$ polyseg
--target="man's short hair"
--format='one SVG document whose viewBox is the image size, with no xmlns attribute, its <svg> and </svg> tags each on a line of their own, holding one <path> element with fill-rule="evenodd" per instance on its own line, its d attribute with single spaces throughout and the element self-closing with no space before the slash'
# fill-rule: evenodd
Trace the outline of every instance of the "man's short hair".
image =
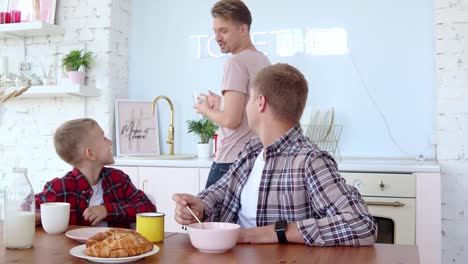
<svg viewBox="0 0 468 264">
<path fill-rule="evenodd" d="M 252 17 L 250 12 L 248 8 L 243 1 L 237 0 L 222 0 L 215 3 L 211 10 L 211 13 L 214 18 L 220 17 L 226 19 L 231 19 L 235 22 L 242 24 L 247 24 L 249 31 L 252 23 Z"/>
<path fill-rule="evenodd" d="M 88 118 L 81 118 L 79 119 L 69 120 L 58 127 L 55 132 L 53 139 L 56 152 L 62 160 L 73 166 L 75 166 L 79 163 L 82 158 L 82 154 L 84 150 L 84 146 L 89 136 L 90 131 L 93 127 L 98 125 L 96 121 L 92 119 Z"/>
<path fill-rule="evenodd" d="M 299 122 L 301 117 L 307 100 L 308 92 L 308 84 L 303 74 L 298 69 L 288 64 L 278 63 L 264 68 L 256 75 L 253 86 L 254 96 L 263 95 L 266 99 L 271 108 L 272 112 L 281 119 L 291 121 L 295 123 Z"/>
</svg>

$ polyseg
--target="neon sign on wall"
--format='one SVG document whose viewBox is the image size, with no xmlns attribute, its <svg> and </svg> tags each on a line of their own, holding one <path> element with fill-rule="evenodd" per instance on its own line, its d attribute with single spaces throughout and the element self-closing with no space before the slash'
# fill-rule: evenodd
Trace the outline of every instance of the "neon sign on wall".
<svg viewBox="0 0 468 264">
<path fill-rule="evenodd" d="M 275 30 L 268 32 L 251 32 L 251 39 L 256 48 L 268 56 L 289 57 L 299 55 L 321 56 L 328 55 L 341 55 L 349 53 L 347 42 L 347 33 L 345 29 L 341 28 L 319 29 L 302 29 L 297 28 L 293 29 L 287 29 Z M 197 59 L 210 58 L 216 58 L 226 55 L 221 53 L 215 39 L 215 34 L 211 35 L 192 35 L 190 38 L 194 39 L 196 43 L 196 51 L 195 55 Z"/>
</svg>

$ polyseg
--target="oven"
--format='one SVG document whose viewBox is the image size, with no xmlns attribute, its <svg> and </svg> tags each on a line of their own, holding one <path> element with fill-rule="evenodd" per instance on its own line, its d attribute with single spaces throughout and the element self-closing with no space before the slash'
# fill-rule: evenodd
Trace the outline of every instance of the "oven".
<svg viewBox="0 0 468 264">
<path fill-rule="evenodd" d="M 378 234 L 377 243 L 400 244 L 415 245 L 416 229 L 416 176 L 412 174 L 370 173 L 342 172 L 341 174 L 346 180 L 348 184 L 357 188 L 363 197 L 372 215 L 376 220 L 378 224 Z"/>
</svg>

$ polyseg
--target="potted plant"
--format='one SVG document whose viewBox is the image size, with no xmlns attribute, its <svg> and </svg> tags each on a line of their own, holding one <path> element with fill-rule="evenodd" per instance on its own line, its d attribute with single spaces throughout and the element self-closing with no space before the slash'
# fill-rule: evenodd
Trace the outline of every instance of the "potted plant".
<svg viewBox="0 0 468 264">
<path fill-rule="evenodd" d="M 93 61 L 92 57 L 93 53 L 89 51 L 85 52 L 84 50 L 72 50 L 63 58 L 62 63 L 63 68 L 68 72 L 68 76 L 72 82 L 77 84 L 84 85 L 85 81 L 85 70 L 88 69 Z"/>
<path fill-rule="evenodd" d="M 198 155 L 199 158 L 207 158 L 211 157 L 211 152 L 212 148 L 211 145 L 210 140 L 213 136 L 218 128 L 218 126 L 209 119 L 205 117 L 201 118 L 203 119 L 197 120 L 187 120 L 188 130 L 189 133 L 194 133 L 199 136 L 200 140 L 197 145 Z"/>
</svg>

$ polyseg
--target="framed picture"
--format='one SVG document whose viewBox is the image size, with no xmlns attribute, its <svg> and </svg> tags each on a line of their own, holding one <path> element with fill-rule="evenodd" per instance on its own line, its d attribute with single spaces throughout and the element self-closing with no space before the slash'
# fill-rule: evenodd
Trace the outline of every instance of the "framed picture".
<svg viewBox="0 0 468 264">
<path fill-rule="evenodd" d="M 116 144 L 117 156 L 144 156 L 159 155 L 160 153 L 157 112 L 153 116 L 152 109 L 152 102 L 125 100 L 116 100 L 115 106 L 116 138 Z"/>
</svg>

